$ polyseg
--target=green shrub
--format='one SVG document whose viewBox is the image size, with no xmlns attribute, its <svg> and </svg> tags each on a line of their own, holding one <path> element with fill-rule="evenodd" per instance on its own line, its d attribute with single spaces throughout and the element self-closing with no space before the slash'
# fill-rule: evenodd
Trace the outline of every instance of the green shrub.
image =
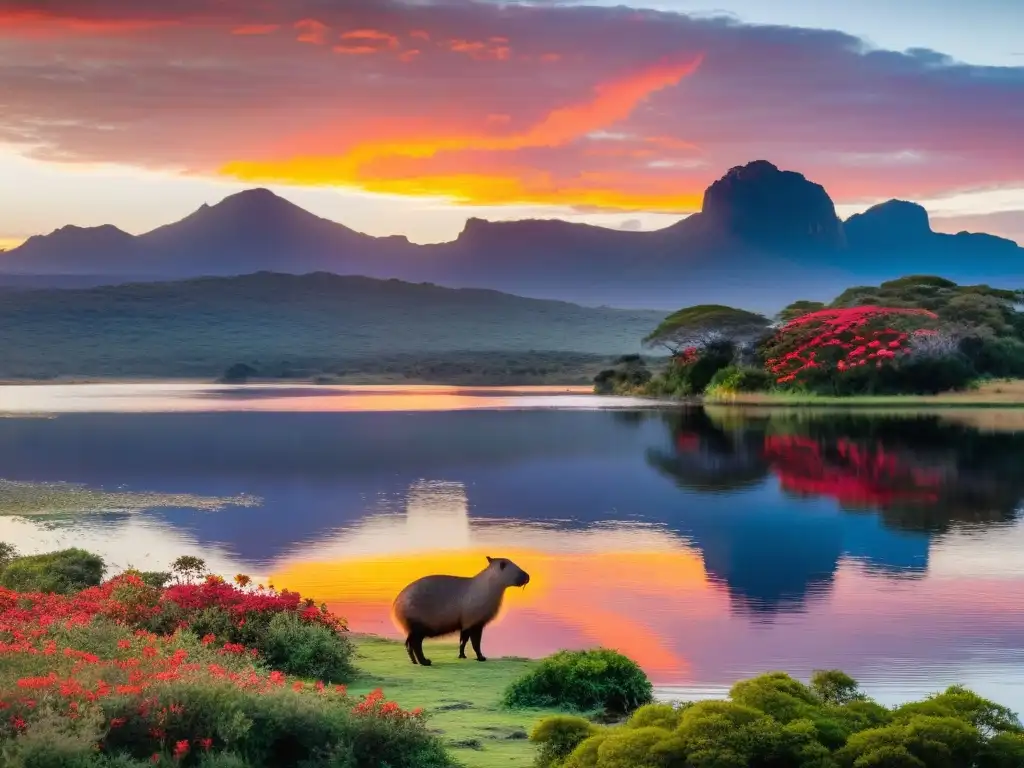
<svg viewBox="0 0 1024 768">
<path fill-rule="evenodd" d="M 578 745 L 598 731 L 596 726 L 583 718 L 566 715 L 558 715 L 542 719 L 534 728 L 530 735 L 530 740 L 539 746 L 536 762 L 537 768 L 555 768 L 561 764 Z"/>
<path fill-rule="evenodd" d="M 771 390 L 775 383 L 775 378 L 765 370 L 760 368 L 734 366 L 730 365 L 717 371 L 706 388 L 706 395 L 727 395 L 740 393 L 759 392 Z"/>
<path fill-rule="evenodd" d="M 606 649 L 582 651 L 561 651 L 542 660 L 537 667 L 516 680 L 506 689 L 503 699 L 506 707 L 555 707 L 578 711 L 589 711 L 601 709 L 613 714 L 625 714 L 652 700 L 653 688 L 645 673 L 634 661 L 615 651 Z"/>
<path fill-rule="evenodd" d="M 645 386 L 650 382 L 652 375 L 642 357 L 634 354 L 622 356 L 616 360 L 613 368 L 602 370 L 593 378 L 595 394 L 627 394 Z"/>
<path fill-rule="evenodd" d="M 0 574 L 0 586 L 20 592 L 42 592 L 68 594 L 100 584 L 106 565 L 101 557 L 76 548 L 51 553 L 13 558 Z"/>
<path fill-rule="evenodd" d="M 771 673 L 736 683 L 726 701 L 704 700 L 675 709 L 660 703 L 639 708 L 624 725 L 603 729 L 582 741 L 561 764 L 562 768 L 872 768 L 1021 768 L 1024 764 L 1024 729 L 1014 713 L 957 685 L 926 699 L 889 710 L 861 694 L 855 680 L 837 670 L 815 672 L 809 687 L 785 674 Z"/>
<path fill-rule="evenodd" d="M 171 572 L 151 571 L 141 571 L 138 575 L 146 585 L 159 589 L 165 588 L 172 578 Z"/>
<path fill-rule="evenodd" d="M 12 545 L 8 543 L 0 541 L 0 573 L 16 558 L 18 557 L 17 549 Z"/>
<path fill-rule="evenodd" d="M 598 733 L 588 738 L 575 748 L 564 763 L 564 768 L 596 768 L 598 761 L 598 751 L 604 742 L 613 731 L 607 730 Z"/>
<path fill-rule="evenodd" d="M 631 715 L 627 722 L 628 727 L 635 728 L 654 726 L 671 730 L 678 726 L 682 710 L 668 704 L 652 703 L 640 707 Z"/>
<path fill-rule="evenodd" d="M 354 669 L 351 662 L 353 648 L 347 637 L 320 625 L 305 623 L 292 613 L 278 613 L 270 621 L 265 634 L 257 646 L 263 656 L 272 667 L 291 675 L 334 683 L 349 681 L 354 675 Z"/>
<path fill-rule="evenodd" d="M 597 748 L 597 765 L 601 768 L 659 768 L 663 764 L 661 758 L 653 748 L 670 737 L 671 732 L 662 728 L 648 726 L 634 729 L 616 729 Z"/>
<path fill-rule="evenodd" d="M 261 692 L 240 689 L 228 682 L 209 681 L 201 684 L 171 683 L 149 693 L 150 711 L 168 713 L 162 716 L 163 742 L 171 746 L 184 739 L 192 741 L 197 734 L 206 734 L 214 753 L 229 748 L 246 766 L 299 765 L 309 768 L 360 768 L 364 766 L 406 766 L 410 768 L 445 768 L 452 765 L 438 737 L 428 732 L 422 720 L 414 717 L 352 713 L 346 699 L 296 692 L 287 688 Z M 124 752 L 140 759 L 153 754 L 152 720 L 139 714 L 138 701 L 131 699 L 104 701 L 106 718 L 124 718 L 124 724 L 108 733 L 104 742 L 110 752 Z"/>
</svg>

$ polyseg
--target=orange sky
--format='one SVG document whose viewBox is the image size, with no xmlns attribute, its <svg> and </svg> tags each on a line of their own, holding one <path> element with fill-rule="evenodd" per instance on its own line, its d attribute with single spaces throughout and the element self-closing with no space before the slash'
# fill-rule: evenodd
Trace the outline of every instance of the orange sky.
<svg viewBox="0 0 1024 768">
<path fill-rule="evenodd" d="M 484 211 L 496 218 L 536 215 L 611 216 L 608 223 L 654 226 L 698 209 L 704 188 L 734 165 L 763 158 L 822 183 L 841 207 L 863 207 L 891 196 L 937 202 L 963 192 L 975 197 L 947 213 L 958 217 L 994 214 L 989 231 L 1015 231 L 1024 212 L 1024 164 L 1015 161 L 1024 127 L 1024 66 L 980 67 L 917 49 L 902 53 L 875 50 L 843 31 L 746 24 L 726 19 L 595 5 L 398 2 L 328 4 L 306 0 L 256 4 L 227 0 L 168 0 L 162 4 L 120 0 L 0 1 L 0 56 L 5 62 L 0 138 L 0 237 L 12 241 L 66 223 L 113 223 L 135 232 L 161 224 L 197 198 L 252 183 L 289 187 L 309 196 L 328 189 L 344 223 L 375 235 L 402 232 L 421 242 L 452 237 L 466 217 Z M 447 236 L 426 232 L 434 219 Z"/>
</svg>

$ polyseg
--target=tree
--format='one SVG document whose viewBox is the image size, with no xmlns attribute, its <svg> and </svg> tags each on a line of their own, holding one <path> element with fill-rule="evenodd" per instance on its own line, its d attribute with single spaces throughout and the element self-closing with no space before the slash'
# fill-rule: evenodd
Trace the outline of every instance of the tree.
<svg viewBox="0 0 1024 768">
<path fill-rule="evenodd" d="M 811 682 L 811 687 L 821 700 L 828 704 L 837 705 L 842 705 L 855 701 L 863 700 L 865 696 L 859 690 L 857 681 L 840 670 L 816 670 L 812 673 Z"/>
<path fill-rule="evenodd" d="M 748 343 L 764 333 L 770 326 L 769 320 L 762 315 L 744 310 L 722 305 L 699 305 L 681 309 L 665 318 L 644 340 L 644 344 L 649 347 L 662 346 L 675 355 L 685 348 L 692 347 L 699 351 L 715 343 L 727 342 L 737 346 Z"/>
</svg>

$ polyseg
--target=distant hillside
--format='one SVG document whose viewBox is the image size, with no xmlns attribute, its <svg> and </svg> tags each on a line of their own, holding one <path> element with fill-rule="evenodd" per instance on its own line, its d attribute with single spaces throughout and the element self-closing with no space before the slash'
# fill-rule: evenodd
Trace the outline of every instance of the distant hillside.
<svg viewBox="0 0 1024 768">
<path fill-rule="evenodd" d="M 9 284 L 5 277 L 21 276 L 21 285 L 51 282 L 68 287 L 74 275 L 89 283 L 236 275 L 262 271 L 299 274 L 317 271 L 500 290 L 507 293 L 593 305 L 634 306 L 671 310 L 690 304 L 719 302 L 771 313 L 797 298 L 826 300 L 849 285 L 876 283 L 923 271 L 966 283 L 1024 284 L 1024 250 L 1010 240 L 982 234 L 943 235 L 932 231 L 925 210 L 912 202 L 888 201 L 842 223 L 826 190 L 801 175 L 759 160 L 729 170 L 706 190 L 701 211 L 665 229 L 651 232 L 624 231 L 554 220 L 499 222 L 470 219 L 456 241 L 419 246 L 402 237 L 372 237 L 314 215 L 264 189 L 251 189 L 202 207 L 183 219 L 136 237 L 108 225 L 89 229 L 67 227 L 32 239 L 0 257 L 0 285 Z"/>
<path fill-rule="evenodd" d="M 528 299 L 487 290 L 463 289 L 319 273 L 300 276 L 260 272 L 247 276 L 61 290 L 6 291 L 0 306 L 0 379 L 64 377 L 216 377 L 234 363 L 246 363 L 266 376 L 340 375 L 375 380 L 408 376 L 421 380 L 484 381 L 586 381 L 610 356 L 639 351 L 639 340 L 662 319 L 662 312 L 588 308 L 562 302 Z"/>
</svg>

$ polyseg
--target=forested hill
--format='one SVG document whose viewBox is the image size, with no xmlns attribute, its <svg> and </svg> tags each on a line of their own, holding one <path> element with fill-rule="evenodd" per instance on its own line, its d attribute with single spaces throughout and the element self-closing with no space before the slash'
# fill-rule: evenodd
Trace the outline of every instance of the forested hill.
<svg viewBox="0 0 1024 768">
<path fill-rule="evenodd" d="M 85 289 L 9 291 L 0 303 L 0 378 L 97 377 L 214 377 L 234 363 L 244 363 L 271 377 L 305 371 L 329 373 L 401 373 L 403 365 L 414 370 L 440 362 L 455 369 L 450 378 L 464 378 L 481 359 L 500 378 L 502 368 L 539 367 L 534 378 L 545 379 L 545 365 L 600 365 L 600 358 L 638 351 L 640 341 L 661 319 L 663 312 L 584 307 L 563 302 L 529 299 L 488 290 L 443 288 L 434 285 L 317 273 L 299 276 L 271 273 L 259 273 L 237 277 L 132 284 Z"/>
</svg>

